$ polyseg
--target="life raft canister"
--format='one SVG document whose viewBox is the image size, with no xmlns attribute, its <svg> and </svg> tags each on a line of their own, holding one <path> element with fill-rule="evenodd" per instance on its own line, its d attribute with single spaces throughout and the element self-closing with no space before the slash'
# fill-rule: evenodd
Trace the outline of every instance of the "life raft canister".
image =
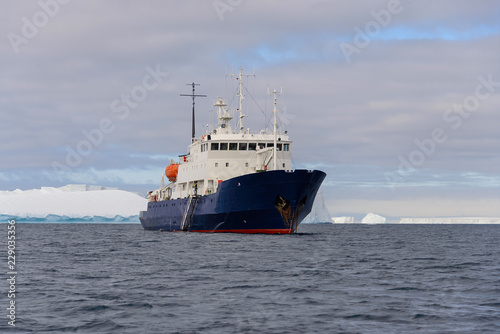
<svg viewBox="0 0 500 334">
<path fill-rule="evenodd" d="M 169 181 L 174 182 L 177 180 L 178 170 L 178 168 L 179 164 L 171 163 L 170 165 L 166 167 L 165 174 L 169 180 Z"/>
</svg>

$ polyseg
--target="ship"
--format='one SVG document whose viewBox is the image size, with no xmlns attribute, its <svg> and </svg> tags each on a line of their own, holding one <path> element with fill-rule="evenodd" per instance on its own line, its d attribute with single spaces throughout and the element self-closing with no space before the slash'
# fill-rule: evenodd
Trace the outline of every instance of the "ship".
<svg viewBox="0 0 500 334">
<path fill-rule="evenodd" d="M 140 212 L 139 216 L 142 227 L 146 230 L 218 233 L 244 233 L 289 234 L 295 233 L 302 220 L 310 213 L 317 193 L 326 175 L 322 170 L 292 169 L 292 142 L 287 132 L 278 125 L 277 99 L 281 92 L 276 90 L 267 93 L 273 97 L 273 129 L 253 132 L 243 126 L 243 101 L 248 90 L 243 83 L 243 78 L 251 75 L 243 74 L 240 66 L 239 74 L 234 74 L 237 83 L 235 96 L 239 97 L 239 108 L 231 110 L 223 98 L 219 97 L 214 102 L 218 123 L 201 136 L 195 137 L 195 97 L 207 96 L 195 94 L 195 83 L 191 83 L 193 90 L 191 96 L 193 100 L 191 141 L 186 154 L 179 155 L 179 161 L 171 160 L 162 177 L 159 189 L 148 192 L 147 210 Z M 239 119 L 233 130 L 231 122 L 239 111 Z"/>
</svg>

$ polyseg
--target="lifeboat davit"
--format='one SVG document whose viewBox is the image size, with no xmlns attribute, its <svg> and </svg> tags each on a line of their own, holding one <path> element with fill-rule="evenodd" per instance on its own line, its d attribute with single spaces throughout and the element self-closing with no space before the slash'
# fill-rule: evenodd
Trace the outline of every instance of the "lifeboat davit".
<svg viewBox="0 0 500 334">
<path fill-rule="evenodd" d="M 174 182 L 177 180 L 178 170 L 179 163 L 171 163 L 170 165 L 166 167 L 165 174 L 169 180 L 169 181 Z"/>
</svg>

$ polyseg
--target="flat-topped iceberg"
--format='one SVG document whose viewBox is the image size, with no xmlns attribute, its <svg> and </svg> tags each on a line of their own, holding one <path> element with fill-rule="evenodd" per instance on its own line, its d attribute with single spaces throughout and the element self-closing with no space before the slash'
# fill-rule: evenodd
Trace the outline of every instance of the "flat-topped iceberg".
<svg viewBox="0 0 500 334">
<path fill-rule="evenodd" d="M 354 217 L 350 216 L 342 216 L 340 217 L 333 217 L 331 218 L 333 222 L 333 223 L 338 224 L 354 224 L 355 222 L 355 221 Z"/>
<path fill-rule="evenodd" d="M 30 190 L 0 191 L 0 216 L 24 220 L 45 221 L 70 221 L 76 219 L 86 221 L 138 221 L 139 211 L 145 210 L 147 203 L 146 199 L 134 193 L 117 189 L 97 186 L 77 185 L 68 185 L 60 188 L 46 187 Z"/>
<path fill-rule="evenodd" d="M 404 224 L 500 224 L 500 217 L 447 217 L 431 218 L 428 217 L 424 218 L 401 218 L 399 223 Z"/>
</svg>

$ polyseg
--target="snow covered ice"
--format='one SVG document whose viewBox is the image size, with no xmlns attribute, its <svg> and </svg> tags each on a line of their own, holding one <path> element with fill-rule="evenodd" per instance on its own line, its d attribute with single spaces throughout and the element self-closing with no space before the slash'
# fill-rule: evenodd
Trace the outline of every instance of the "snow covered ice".
<svg viewBox="0 0 500 334">
<path fill-rule="evenodd" d="M 7 191 L 0 191 L 0 216 L 3 220 L 15 218 L 23 220 L 52 221 L 82 220 L 87 221 L 114 221 L 139 222 L 138 216 L 140 211 L 146 210 L 148 200 L 134 193 L 113 188 L 87 185 L 68 185 L 60 188 L 44 187 L 40 189 Z M 359 222 L 350 216 L 342 217 L 331 217 L 326 206 L 323 194 L 319 190 L 311 212 L 302 223 L 337 223 L 350 224 L 354 223 L 373 224 L 391 223 L 396 224 L 500 224 L 500 217 L 442 217 L 404 218 L 388 220 L 384 217 L 374 213 L 369 213 Z"/>
<path fill-rule="evenodd" d="M 428 218 L 401 218 L 399 223 L 404 224 L 500 224 L 500 217 L 446 217 L 432 218 L 426 217 Z"/>
<path fill-rule="evenodd" d="M 333 223 L 338 224 L 351 224 L 355 223 L 355 221 L 354 217 L 348 216 L 343 216 L 339 217 L 332 217 L 332 219 Z"/>
<path fill-rule="evenodd" d="M 44 187 L 40 189 L 7 191 L 0 191 L 0 215 L 16 217 L 29 219 L 32 218 L 62 217 L 67 218 L 87 218 L 98 217 L 119 220 L 123 218 L 138 217 L 139 211 L 145 210 L 148 200 L 134 193 L 113 188 L 107 188 L 98 186 L 76 185 L 68 185 L 60 188 Z"/>
<path fill-rule="evenodd" d="M 369 213 L 362 219 L 361 223 L 364 224 L 379 224 L 386 223 L 387 219 L 386 218 L 379 215 L 373 213 Z"/>
</svg>

